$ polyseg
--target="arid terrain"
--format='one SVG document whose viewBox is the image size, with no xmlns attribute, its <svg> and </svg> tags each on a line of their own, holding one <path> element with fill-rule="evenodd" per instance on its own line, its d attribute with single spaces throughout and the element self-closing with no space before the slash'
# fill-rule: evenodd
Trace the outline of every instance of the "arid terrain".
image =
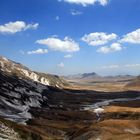
<svg viewBox="0 0 140 140">
<path fill-rule="evenodd" d="M 83 74 L 70 76 L 66 76 L 62 78 L 66 79 L 71 85 L 70 89 L 71 88 L 76 89 L 84 89 L 89 90 L 104 91 L 108 92 L 111 91 L 121 91 L 134 90 L 139 91 L 140 89 L 140 77 L 138 76 L 126 75 L 108 76 L 102 76 L 98 75 L 95 73 L 87 73 Z M 86 75 L 88 76 L 85 76 Z"/>
<path fill-rule="evenodd" d="M 129 76 L 106 77 L 102 78 L 102 77 L 78 79 L 63 79 L 57 76 L 42 74 L 30 70 L 25 67 L 7 59 L 1 57 L 0 82 L 0 139 L 3 140 L 121 140 L 140 140 L 140 81 L 139 77 Z"/>
</svg>

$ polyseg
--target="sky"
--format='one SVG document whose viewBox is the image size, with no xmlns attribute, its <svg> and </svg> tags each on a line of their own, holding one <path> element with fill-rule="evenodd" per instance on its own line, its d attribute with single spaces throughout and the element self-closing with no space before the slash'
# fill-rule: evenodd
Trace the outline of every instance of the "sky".
<svg viewBox="0 0 140 140">
<path fill-rule="evenodd" d="M 0 55 L 21 63 L 33 70 L 48 73 L 62 75 L 68 75 L 82 73 L 95 72 L 101 75 L 118 75 L 125 74 L 140 75 L 140 4 L 140 0 L 0 0 Z"/>
</svg>

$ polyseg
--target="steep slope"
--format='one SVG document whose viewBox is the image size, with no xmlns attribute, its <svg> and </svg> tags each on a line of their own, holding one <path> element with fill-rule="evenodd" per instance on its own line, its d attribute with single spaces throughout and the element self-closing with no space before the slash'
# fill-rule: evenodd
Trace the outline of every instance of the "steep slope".
<svg viewBox="0 0 140 140">
<path fill-rule="evenodd" d="M 44 85 L 33 81 L 32 80 L 22 79 L 16 76 L 12 76 L 8 74 L 1 71 L 0 72 L 0 116 L 2 116 L 10 120 L 13 120 L 20 123 L 24 123 L 29 119 L 31 118 L 31 114 L 29 112 L 30 108 L 33 107 L 39 107 L 41 106 L 41 102 L 43 102 L 43 100 L 47 100 L 42 97 L 41 92 L 43 92 L 44 89 L 47 89 L 47 86 Z"/>
<path fill-rule="evenodd" d="M 68 84 L 67 83 L 67 82 L 61 78 L 55 75 L 48 74 L 36 72 L 32 71 L 28 68 L 19 63 L 17 63 L 8 59 L 4 57 L 0 57 L 0 70 L 8 73 L 12 75 L 15 75 L 21 78 L 25 78 L 30 79 L 34 81 L 39 82 L 45 85 L 53 86 L 58 87 L 63 87 Z"/>
</svg>

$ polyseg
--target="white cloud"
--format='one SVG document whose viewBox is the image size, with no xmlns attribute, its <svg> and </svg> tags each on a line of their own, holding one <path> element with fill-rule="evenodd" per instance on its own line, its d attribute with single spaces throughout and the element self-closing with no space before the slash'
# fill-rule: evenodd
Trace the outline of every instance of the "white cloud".
<svg viewBox="0 0 140 140">
<path fill-rule="evenodd" d="M 75 16 L 83 14 L 81 11 L 78 11 L 74 9 L 71 9 L 70 14 L 71 12 L 71 15 Z"/>
<path fill-rule="evenodd" d="M 65 67 L 64 66 L 64 63 L 62 62 L 57 65 L 57 66 L 61 68 Z"/>
<path fill-rule="evenodd" d="M 104 46 L 98 49 L 97 52 L 106 54 L 109 53 L 120 51 L 125 47 L 120 46 L 122 45 L 118 43 L 113 43 L 113 45 L 112 43 L 110 47 L 106 46 Z"/>
<path fill-rule="evenodd" d="M 39 24 L 37 23 L 33 24 L 26 24 L 26 28 L 25 26 L 24 30 L 30 29 L 34 29 L 34 30 L 38 28 Z"/>
<path fill-rule="evenodd" d="M 64 58 L 71 58 L 73 56 L 70 54 L 66 55 L 65 54 Z"/>
<path fill-rule="evenodd" d="M 119 65 L 110 65 L 108 66 L 103 66 L 100 68 L 105 69 L 116 69 L 120 67 Z"/>
<path fill-rule="evenodd" d="M 84 35 L 82 38 L 83 41 L 87 43 L 89 44 L 87 45 L 96 46 L 104 45 L 110 41 L 111 41 L 117 38 L 117 35 L 113 33 L 109 34 L 102 32 L 94 32 L 96 33 L 91 33 L 87 35 Z"/>
<path fill-rule="evenodd" d="M 37 29 L 37 28 L 39 24 L 38 23 L 32 24 L 27 24 L 23 21 L 18 21 L 14 22 L 10 22 L 3 25 L 0 25 L 0 33 L 7 34 L 12 34 L 23 31 L 30 29 Z"/>
<path fill-rule="evenodd" d="M 75 41 L 68 37 L 65 37 L 64 40 L 60 40 L 59 38 L 52 38 L 54 37 L 50 38 L 38 40 L 35 42 L 39 44 L 49 46 L 47 47 L 51 50 L 65 52 L 72 52 L 79 51 L 80 49 L 79 44 L 75 42 Z"/>
<path fill-rule="evenodd" d="M 57 16 L 54 18 L 58 21 L 60 18 L 61 17 Z"/>
<path fill-rule="evenodd" d="M 140 29 L 137 29 L 137 30 L 127 34 L 121 39 L 121 42 L 125 42 L 129 43 L 140 44 Z"/>
<path fill-rule="evenodd" d="M 44 54 L 48 53 L 48 50 L 46 49 L 40 49 L 41 48 L 38 49 L 33 51 L 29 51 L 26 53 L 30 55 L 31 54 Z"/>
<path fill-rule="evenodd" d="M 126 64 L 125 67 L 140 67 L 140 64 Z"/>
<path fill-rule="evenodd" d="M 97 3 L 103 6 L 107 5 L 109 1 L 110 0 L 58 0 L 60 3 L 62 1 L 74 4 L 79 4 L 85 6 L 89 5 L 93 5 Z"/>
<path fill-rule="evenodd" d="M 23 55 L 26 53 L 22 50 L 20 50 L 19 53 L 21 53 Z"/>
</svg>

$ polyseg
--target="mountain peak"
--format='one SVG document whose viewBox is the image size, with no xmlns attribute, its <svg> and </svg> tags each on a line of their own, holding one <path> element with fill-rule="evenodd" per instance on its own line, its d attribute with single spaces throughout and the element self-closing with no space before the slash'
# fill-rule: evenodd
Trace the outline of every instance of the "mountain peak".
<svg viewBox="0 0 140 140">
<path fill-rule="evenodd" d="M 85 78 L 93 76 L 97 76 L 98 75 L 94 72 L 90 73 L 86 73 L 82 74 L 82 78 Z"/>
</svg>

